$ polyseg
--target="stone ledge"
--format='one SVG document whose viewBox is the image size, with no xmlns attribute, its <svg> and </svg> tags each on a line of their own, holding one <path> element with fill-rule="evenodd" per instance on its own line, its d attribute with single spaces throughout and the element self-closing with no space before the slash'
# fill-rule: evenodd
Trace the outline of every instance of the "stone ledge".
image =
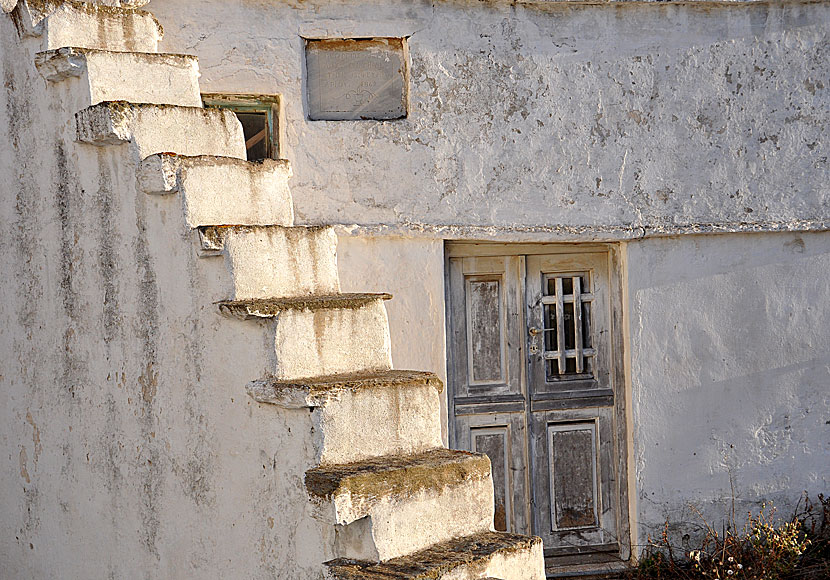
<svg viewBox="0 0 830 580">
<path fill-rule="evenodd" d="M 143 160 L 140 169 L 139 182 L 144 192 L 150 194 L 171 194 L 180 192 L 182 176 L 181 171 L 196 170 L 203 168 L 226 168 L 254 175 L 263 175 L 278 174 L 287 179 L 292 176 L 292 169 L 289 161 L 284 159 L 265 159 L 257 161 L 251 161 L 232 157 L 209 155 L 186 156 L 173 153 L 160 153 Z"/>
<path fill-rule="evenodd" d="M 251 382 L 247 386 L 247 392 L 257 402 L 277 405 L 288 408 L 313 408 L 325 404 L 339 393 L 378 389 L 431 387 L 436 389 L 439 393 L 443 391 L 443 383 L 435 374 L 430 372 L 399 370 L 390 370 L 381 372 L 353 373 L 289 381 L 281 381 L 274 379 L 265 379 Z"/>
<path fill-rule="evenodd" d="M 229 235 L 238 234 L 246 234 L 267 233 L 269 229 L 275 231 L 283 230 L 313 234 L 333 229 L 329 226 L 310 225 L 312 226 L 302 225 L 297 226 L 291 225 L 267 224 L 269 225 L 221 225 L 199 226 L 200 251 L 207 253 L 221 252 L 225 247 L 226 241 Z"/>
<path fill-rule="evenodd" d="M 192 55 L 169 53 L 114 51 L 75 47 L 63 47 L 55 49 L 41 51 L 35 54 L 35 63 L 42 76 L 50 81 L 59 81 L 72 76 L 80 76 L 86 69 L 87 59 L 97 57 L 119 59 L 133 59 L 149 65 L 160 65 L 184 68 L 194 67 L 198 62 L 198 58 Z"/>
<path fill-rule="evenodd" d="M 410 555 L 379 563 L 342 559 L 326 562 L 330 577 L 334 580 L 438 580 L 448 574 L 464 566 L 483 565 L 498 554 L 509 555 L 541 548 L 540 538 L 500 532 L 485 532 L 474 535 L 447 541 Z"/>
<path fill-rule="evenodd" d="M 315 468 L 306 472 L 305 479 L 306 488 L 311 496 L 320 500 L 336 500 L 342 496 L 347 496 L 352 504 L 363 504 L 364 508 L 382 498 L 411 496 L 422 491 L 436 491 L 473 479 L 482 479 L 490 476 L 490 462 L 487 456 L 442 448 L 438 448 L 427 452 L 414 455 L 381 457 L 353 463 Z"/>
<path fill-rule="evenodd" d="M 99 146 L 115 145 L 133 141 L 137 156 L 141 160 L 158 153 L 173 153 L 192 156 L 205 155 L 246 158 L 245 143 L 241 125 L 232 111 L 188 106 L 139 103 L 123 101 L 105 101 L 76 112 L 76 135 L 79 142 Z"/>
<path fill-rule="evenodd" d="M 271 318 L 278 316 L 282 312 L 292 310 L 302 310 L 315 311 L 331 309 L 357 309 L 374 302 L 381 300 L 390 300 L 393 295 L 386 293 L 345 293 L 343 294 L 289 298 L 256 299 L 218 302 L 220 310 L 223 314 L 244 319 Z"/>
</svg>

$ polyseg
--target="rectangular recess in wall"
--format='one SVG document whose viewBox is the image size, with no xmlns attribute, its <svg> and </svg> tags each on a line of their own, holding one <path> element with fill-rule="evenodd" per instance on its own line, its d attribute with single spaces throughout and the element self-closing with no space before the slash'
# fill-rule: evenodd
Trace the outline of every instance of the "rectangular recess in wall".
<svg viewBox="0 0 830 580">
<path fill-rule="evenodd" d="M 404 38 L 373 38 L 369 39 L 334 39 L 306 40 L 306 86 L 309 115 L 311 120 L 392 120 L 406 117 L 408 100 L 408 73 L 406 43 Z"/>
</svg>

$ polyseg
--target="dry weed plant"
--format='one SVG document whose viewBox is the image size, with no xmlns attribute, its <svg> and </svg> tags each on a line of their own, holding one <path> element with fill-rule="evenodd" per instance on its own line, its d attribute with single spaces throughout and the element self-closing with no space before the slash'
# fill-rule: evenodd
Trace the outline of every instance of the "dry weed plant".
<svg viewBox="0 0 830 580">
<path fill-rule="evenodd" d="M 830 580 L 830 499 L 822 495 L 814 502 L 805 494 L 794 515 L 786 521 L 776 517 L 775 508 L 763 505 L 757 513 L 750 512 L 745 525 L 739 529 L 735 521 L 734 510 L 719 532 L 693 507 L 703 523 L 704 534 L 697 549 L 681 553 L 669 538 L 669 521 L 665 523 L 660 539 L 655 541 L 651 538 L 639 566 L 627 576 L 633 580 Z"/>
</svg>

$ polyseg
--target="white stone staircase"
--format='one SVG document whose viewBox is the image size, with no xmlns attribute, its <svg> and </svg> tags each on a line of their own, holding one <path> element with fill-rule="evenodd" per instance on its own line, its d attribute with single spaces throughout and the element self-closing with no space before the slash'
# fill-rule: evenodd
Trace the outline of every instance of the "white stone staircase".
<svg viewBox="0 0 830 580">
<path fill-rule="evenodd" d="M 216 305 L 223 315 L 249 321 L 267 340 L 267 377 L 248 384 L 248 394 L 260 404 L 253 412 L 262 414 L 307 409 L 313 425 L 306 446 L 312 447 L 316 466 L 305 473 L 305 488 L 315 518 L 334 529 L 329 562 L 320 562 L 320 577 L 339 579 L 465 579 L 540 580 L 545 577 L 540 539 L 493 531 L 493 486 L 488 457 L 441 447 L 440 382 L 432 373 L 393 370 L 384 294 L 342 294 L 336 264 L 336 236 L 331 228 L 295 226 L 288 180 L 291 174 L 287 161 L 247 162 L 241 125 L 230 111 L 201 108 L 196 57 L 156 53 L 163 30 L 152 15 L 115 1 L 106 6 L 70 1 L 18 5 L 18 14 L 28 14 L 27 33 L 43 39 L 34 63 L 48 83 L 74 83 L 77 113 L 74 120 L 77 142 L 102 148 L 119 148 L 136 165 L 136 190 L 143 195 L 180 195 L 185 226 L 198 234 L 200 256 L 224 261 L 225 299 Z"/>
</svg>

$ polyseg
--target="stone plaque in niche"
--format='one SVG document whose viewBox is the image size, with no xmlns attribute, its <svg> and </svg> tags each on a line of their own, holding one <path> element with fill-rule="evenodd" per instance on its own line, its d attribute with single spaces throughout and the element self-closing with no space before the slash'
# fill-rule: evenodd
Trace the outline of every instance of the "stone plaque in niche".
<svg viewBox="0 0 830 580">
<path fill-rule="evenodd" d="M 378 39 L 330 40 L 309 40 L 306 46 L 307 82 L 307 96 L 310 118 L 314 120 L 354 120 L 367 119 L 386 120 L 402 118 L 407 115 L 407 91 L 408 79 L 404 41 L 396 38 Z"/>
</svg>

